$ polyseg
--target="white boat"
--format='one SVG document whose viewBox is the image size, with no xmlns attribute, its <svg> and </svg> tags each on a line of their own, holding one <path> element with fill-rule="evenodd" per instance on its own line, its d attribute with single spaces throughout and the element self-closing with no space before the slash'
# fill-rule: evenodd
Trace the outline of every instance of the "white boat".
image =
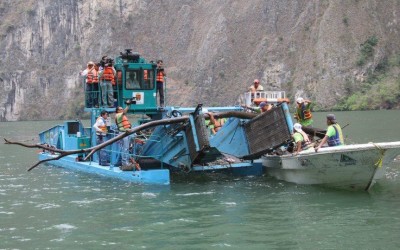
<svg viewBox="0 0 400 250">
<path fill-rule="evenodd" d="M 375 182 L 384 176 L 387 165 L 394 160 L 395 157 L 400 154 L 400 141 L 395 142 L 370 143 L 321 148 L 316 154 L 313 148 L 301 152 L 297 155 L 265 155 L 262 159 L 262 163 L 265 168 L 267 174 L 281 180 L 298 184 L 303 184 L 320 185 L 338 188 L 353 189 L 362 189 L 367 190 L 371 189 Z"/>
</svg>

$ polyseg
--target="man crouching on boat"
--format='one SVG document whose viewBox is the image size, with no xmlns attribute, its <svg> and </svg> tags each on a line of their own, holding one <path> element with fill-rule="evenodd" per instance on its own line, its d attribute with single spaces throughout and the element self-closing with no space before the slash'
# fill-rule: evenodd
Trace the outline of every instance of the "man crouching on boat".
<svg viewBox="0 0 400 250">
<path fill-rule="evenodd" d="M 315 148 L 315 152 L 319 152 L 317 151 L 327 142 L 329 147 L 333 146 L 337 146 L 344 145 L 344 143 L 342 131 L 340 125 L 336 123 L 336 118 L 334 114 L 328 114 L 327 117 L 327 124 L 328 126 L 327 131 L 324 137 L 319 145 Z"/>
<path fill-rule="evenodd" d="M 302 125 L 299 123 L 295 123 L 293 127 L 294 128 L 294 132 L 292 136 L 295 143 L 296 148 L 296 152 L 293 154 L 297 155 L 299 153 L 303 150 L 310 148 L 311 143 L 309 139 L 307 134 L 302 130 Z"/>
</svg>

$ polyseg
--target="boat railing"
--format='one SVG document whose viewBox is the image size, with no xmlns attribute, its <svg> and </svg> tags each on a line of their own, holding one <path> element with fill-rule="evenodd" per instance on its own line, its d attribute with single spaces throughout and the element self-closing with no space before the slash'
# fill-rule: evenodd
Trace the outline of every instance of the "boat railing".
<svg viewBox="0 0 400 250">
<path fill-rule="evenodd" d="M 161 139 L 162 138 L 155 138 L 154 134 L 151 138 L 141 135 L 137 135 L 130 138 L 128 155 L 129 154 L 128 158 L 133 158 L 135 161 L 139 161 L 141 159 L 149 159 L 153 158 L 161 161 L 162 153 L 165 148 Z M 116 165 L 120 161 L 120 157 L 127 153 L 122 150 L 123 139 L 114 143 L 101 150 L 107 152 L 111 165 Z M 143 155 L 143 148 L 146 143 L 154 143 L 153 147 L 157 147 L 157 150 L 151 150 L 151 154 L 147 151 Z M 107 139 L 111 139 L 119 135 L 119 132 L 113 132 L 109 133 Z M 94 160 L 98 162 L 98 156 L 95 156 Z M 161 168 L 163 168 L 162 161 L 161 163 Z"/>
<path fill-rule="evenodd" d="M 162 155 L 162 154 L 164 147 L 161 138 L 156 138 L 153 136 L 150 138 L 143 136 L 136 136 L 132 141 L 132 147 L 133 149 L 130 155 L 139 159 L 146 158 L 154 158 L 159 159 Z M 143 155 L 142 151 L 143 147 L 146 143 L 154 143 L 160 146 L 161 150 L 157 151 L 160 153 L 154 153 L 151 155 Z"/>
<path fill-rule="evenodd" d="M 108 107 L 107 103 L 102 103 L 102 92 L 100 86 L 100 81 L 98 84 L 96 90 L 93 86 L 95 85 L 92 85 L 91 89 L 88 88 L 89 84 L 86 84 L 86 79 L 82 79 L 83 83 L 85 96 L 85 107 L 88 108 Z M 119 98 L 119 93 L 118 88 L 121 88 L 122 84 L 121 82 L 117 82 L 119 83 L 115 85 L 113 85 L 113 99 L 114 103 L 112 103 L 113 106 L 117 106 L 116 102 Z M 105 98 L 108 99 L 108 97 Z"/>
<path fill-rule="evenodd" d="M 286 98 L 285 91 L 258 91 L 256 92 L 248 92 L 244 93 L 245 104 L 246 106 L 250 106 L 254 105 L 254 101 L 256 100 L 260 100 L 264 101 L 271 100 L 284 99 Z"/>
<path fill-rule="evenodd" d="M 47 144 L 50 146 L 54 147 L 59 148 L 59 143 L 60 145 L 59 139 L 59 135 L 62 130 L 63 130 L 64 126 L 62 125 L 57 125 L 39 133 L 39 140 L 41 144 Z"/>
</svg>

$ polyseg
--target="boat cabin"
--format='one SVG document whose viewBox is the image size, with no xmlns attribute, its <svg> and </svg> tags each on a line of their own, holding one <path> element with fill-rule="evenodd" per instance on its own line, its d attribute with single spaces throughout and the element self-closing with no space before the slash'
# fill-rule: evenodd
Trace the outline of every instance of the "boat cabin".
<svg viewBox="0 0 400 250">
<path fill-rule="evenodd" d="M 115 82 L 113 82 L 113 94 L 114 100 L 113 107 L 101 103 L 101 95 L 100 82 L 98 91 L 86 91 L 85 100 L 86 105 L 85 110 L 90 112 L 93 109 L 105 109 L 111 113 L 115 111 L 115 107 L 119 106 L 126 107 L 126 101 L 131 100 L 133 104 L 128 112 L 131 113 L 151 115 L 158 114 L 160 110 L 160 108 L 157 103 L 156 74 L 156 69 L 157 65 L 153 61 L 148 62 L 137 53 L 128 49 L 124 52 L 121 52 L 119 56 L 115 58 L 115 63 L 112 64 L 116 71 Z M 97 96 L 98 104 L 96 108 L 87 106 L 87 99 L 94 96 Z"/>
</svg>

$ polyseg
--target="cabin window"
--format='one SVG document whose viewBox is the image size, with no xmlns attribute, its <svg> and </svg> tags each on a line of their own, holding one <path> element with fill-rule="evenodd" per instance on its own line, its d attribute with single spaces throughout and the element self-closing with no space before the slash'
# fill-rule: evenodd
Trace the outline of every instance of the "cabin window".
<svg viewBox="0 0 400 250">
<path fill-rule="evenodd" d="M 139 72 L 140 71 L 136 70 L 134 71 L 127 71 L 126 76 L 126 89 L 142 89 L 142 85 L 140 81 Z"/>
<path fill-rule="evenodd" d="M 154 74 L 152 70 L 129 70 L 127 71 L 126 72 L 126 79 L 125 83 L 126 89 L 131 90 L 146 90 L 153 89 L 154 87 Z"/>
<path fill-rule="evenodd" d="M 152 70 L 143 70 L 143 76 L 144 88 L 147 89 L 154 89 L 154 71 Z"/>
<path fill-rule="evenodd" d="M 70 135 L 75 135 L 78 131 L 79 133 L 79 122 L 67 122 L 67 133 Z"/>
</svg>

